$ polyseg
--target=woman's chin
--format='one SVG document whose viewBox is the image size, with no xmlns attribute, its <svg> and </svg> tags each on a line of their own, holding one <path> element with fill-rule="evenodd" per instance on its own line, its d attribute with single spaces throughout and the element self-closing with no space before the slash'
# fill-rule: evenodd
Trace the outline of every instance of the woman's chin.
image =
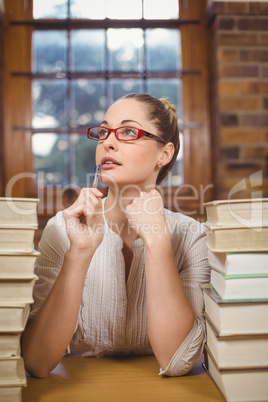
<svg viewBox="0 0 268 402">
<path fill-rule="evenodd" d="M 104 172 L 102 172 L 100 176 L 100 179 L 103 185 L 112 188 L 118 188 L 118 183 L 117 179 L 108 173 Z"/>
</svg>

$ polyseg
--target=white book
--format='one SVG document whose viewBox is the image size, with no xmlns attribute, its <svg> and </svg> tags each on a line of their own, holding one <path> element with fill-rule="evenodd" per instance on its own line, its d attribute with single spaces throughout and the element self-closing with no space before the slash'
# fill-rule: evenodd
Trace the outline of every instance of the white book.
<svg viewBox="0 0 268 402">
<path fill-rule="evenodd" d="M 218 270 L 227 275 L 246 275 L 244 274 L 253 275 L 263 275 L 268 274 L 268 252 L 242 252 L 238 253 L 222 252 L 214 252 L 208 248 L 208 260 L 210 265 L 214 268 Z"/>
<path fill-rule="evenodd" d="M 18 363 L 16 367 L 16 372 L 15 379 L 11 380 L 4 377 L 0 371 L 0 401 L 7 402 L 21 402 L 21 391 L 23 386 L 24 388 L 27 384 L 23 359 L 19 357 L 18 362 Z M 1 371 L 1 363 L 0 365 L 0 369 Z"/>
<path fill-rule="evenodd" d="M 223 301 L 213 288 L 208 284 L 202 286 L 204 291 L 205 315 L 217 330 L 218 334 L 222 336 L 226 335 L 263 334 L 268 334 L 268 302 L 262 301 Z"/>
<path fill-rule="evenodd" d="M 0 197 L 0 220 L 1 224 L 5 225 L 20 226 L 32 226 L 36 227 L 38 223 L 37 214 L 37 208 L 39 199 L 31 198 L 22 198 L 4 197 Z"/>
<path fill-rule="evenodd" d="M 219 295 L 223 300 L 268 300 L 268 275 L 264 276 L 246 276 L 226 275 L 212 268 L 211 271 L 211 279 L 210 283 Z"/>
<path fill-rule="evenodd" d="M 23 303 L 5 302 L 0 303 L 0 337 L 2 333 L 21 333 L 25 328 L 26 323 L 29 315 L 30 309 L 30 305 Z"/>
<path fill-rule="evenodd" d="M 23 384 L 21 384 L 18 380 L 16 384 L 12 383 L 12 384 L 9 383 L 1 385 L 0 383 L 0 401 L 9 402 L 21 402 L 22 400 L 21 393 L 22 386 L 27 386 Z"/>
<path fill-rule="evenodd" d="M 227 402 L 256 402 L 267 401 L 268 389 L 268 369 L 241 369 L 237 370 L 233 369 L 227 370 L 219 369 L 208 348 L 206 346 L 206 354 L 207 358 L 206 365 L 208 372 L 223 395 Z"/>
<path fill-rule="evenodd" d="M 33 252 L 34 246 L 33 241 L 34 243 L 34 237 L 37 227 L 31 227 L 27 226 L 15 227 L 5 226 L 0 223 L 0 252 L 7 252 L 28 253 Z"/>
<path fill-rule="evenodd" d="M 21 334 L 19 333 L 0 333 L 0 358 L 4 357 L 19 356 L 20 356 L 21 351 L 20 346 L 20 342 Z"/>
<path fill-rule="evenodd" d="M 33 287 L 38 277 L 35 275 L 31 277 L 23 279 L 4 279 L 0 281 L 0 303 L 4 302 L 21 303 L 33 303 L 33 299 L 32 295 L 33 291 Z"/>
<path fill-rule="evenodd" d="M 25 375 L 25 371 L 23 376 L 23 372 L 24 366 L 23 358 L 21 357 L 3 357 L 1 358 L 0 359 L 0 385 L 2 385 L 8 382 L 15 382 L 19 380 L 20 380 L 24 381 Z"/>
<path fill-rule="evenodd" d="M 207 215 L 207 219 L 210 223 L 214 225 L 227 226 L 234 226 L 236 227 L 241 226 L 246 227 L 259 226 L 268 226 L 268 198 L 259 198 L 255 199 L 254 198 L 250 199 L 237 199 L 217 200 L 206 203 L 204 205 L 206 208 Z"/>
<path fill-rule="evenodd" d="M 34 273 L 34 265 L 37 257 L 40 253 L 34 250 L 33 252 L 29 253 L 18 253 L 14 252 L 12 253 L 4 252 L 0 252 L 0 279 L 21 279 L 26 278 L 33 277 Z"/>
<path fill-rule="evenodd" d="M 268 367 L 268 334 L 258 335 L 245 335 L 219 336 L 212 324 L 206 319 L 207 339 L 207 344 L 216 363 L 219 369 L 235 369 L 258 368 L 263 368 Z"/>
<path fill-rule="evenodd" d="M 262 227 L 233 227 L 221 226 L 213 225 L 206 221 L 207 235 L 207 245 L 212 251 L 217 252 L 237 252 L 264 251 L 268 252 L 268 226 Z"/>
</svg>

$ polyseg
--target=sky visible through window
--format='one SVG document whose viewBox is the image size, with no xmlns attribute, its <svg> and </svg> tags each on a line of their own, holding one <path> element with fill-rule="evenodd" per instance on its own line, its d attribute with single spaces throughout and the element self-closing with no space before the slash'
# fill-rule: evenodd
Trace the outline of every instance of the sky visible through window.
<svg viewBox="0 0 268 402">
<path fill-rule="evenodd" d="M 107 18 L 116 19 L 138 19 L 142 18 L 151 19 L 169 19 L 178 18 L 178 0 L 142 0 L 113 0 L 70 0 L 70 18 L 80 18 L 103 19 Z M 61 18 L 63 19 L 68 17 L 68 0 L 34 0 L 33 15 L 35 19 L 44 18 Z"/>
</svg>

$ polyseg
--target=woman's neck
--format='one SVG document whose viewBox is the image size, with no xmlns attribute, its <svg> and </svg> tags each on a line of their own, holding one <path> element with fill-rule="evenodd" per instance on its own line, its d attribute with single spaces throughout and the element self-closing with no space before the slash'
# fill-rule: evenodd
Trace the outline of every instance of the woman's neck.
<svg viewBox="0 0 268 402">
<path fill-rule="evenodd" d="M 121 236 L 123 240 L 126 239 L 132 239 L 132 241 L 138 238 L 137 234 L 131 229 L 127 217 L 126 219 L 125 210 L 126 206 L 130 204 L 135 197 L 139 196 L 139 191 L 119 191 L 115 192 L 111 189 L 109 189 L 107 197 L 104 208 L 105 216 L 107 222 L 110 228 L 115 232 Z"/>
</svg>

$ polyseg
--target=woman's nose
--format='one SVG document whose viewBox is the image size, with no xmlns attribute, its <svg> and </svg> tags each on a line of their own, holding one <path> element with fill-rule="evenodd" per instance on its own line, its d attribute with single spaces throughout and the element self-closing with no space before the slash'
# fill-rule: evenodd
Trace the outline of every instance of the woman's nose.
<svg viewBox="0 0 268 402">
<path fill-rule="evenodd" d="M 105 148 L 116 149 L 118 148 L 118 141 L 117 139 L 114 131 L 112 131 L 106 140 L 104 140 L 103 144 Z"/>
</svg>

